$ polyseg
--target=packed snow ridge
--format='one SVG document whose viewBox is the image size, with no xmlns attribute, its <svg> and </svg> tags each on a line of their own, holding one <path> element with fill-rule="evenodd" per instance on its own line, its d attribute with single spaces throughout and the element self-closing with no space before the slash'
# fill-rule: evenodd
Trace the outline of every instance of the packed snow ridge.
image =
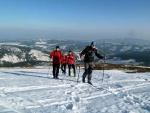
<svg viewBox="0 0 150 113">
<path fill-rule="evenodd" d="M 82 75 L 84 71 L 82 67 L 80 72 L 78 68 L 76 70 L 79 76 L 79 83 L 77 83 L 77 78 L 71 77 L 64 75 L 60 72 L 59 79 L 53 79 L 52 74 L 52 70 L 50 67 L 46 68 L 41 68 L 33 69 L 11 68 L 7 69 L 2 67 L 0 70 L 0 113 L 150 113 L 150 73 L 125 73 L 124 71 L 112 70 L 94 70 L 93 73 L 92 81 L 94 85 L 93 86 L 86 83 L 81 82 Z M 102 83 L 102 76 L 104 73 L 104 80 Z"/>
</svg>

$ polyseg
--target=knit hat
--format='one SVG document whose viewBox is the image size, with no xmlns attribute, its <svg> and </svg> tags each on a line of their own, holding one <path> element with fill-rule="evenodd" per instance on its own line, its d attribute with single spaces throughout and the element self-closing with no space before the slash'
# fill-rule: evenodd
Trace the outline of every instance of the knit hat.
<svg viewBox="0 0 150 113">
<path fill-rule="evenodd" d="M 93 44 L 95 47 L 96 43 L 95 40 L 94 42 L 93 40 L 91 43 L 91 47 Z"/>
<path fill-rule="evenodd" d="M 58 46 L 56 46 L 56 49 L 60 47 Z"/>
</svg>

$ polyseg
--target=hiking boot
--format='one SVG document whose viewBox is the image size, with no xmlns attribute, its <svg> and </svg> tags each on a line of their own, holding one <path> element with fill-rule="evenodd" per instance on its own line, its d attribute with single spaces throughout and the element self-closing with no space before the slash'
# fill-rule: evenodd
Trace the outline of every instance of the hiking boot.
<svg viewBox="0 0 150 113">
<path fill-rule="evenodd" d="M 88 84 L 93 85 L 90 80 L 89 82 L 88 80 Z"/>
<path fill-rule="evenodd" d="M 91 78 L 88 78 L 88 82 L 91 86 L 92 85 Z"/>
<path fill-rule="evenodd" d="M 58 75 L 57 77 L 56 75 L 56 79 L 59 79 Z"/>
</svg>

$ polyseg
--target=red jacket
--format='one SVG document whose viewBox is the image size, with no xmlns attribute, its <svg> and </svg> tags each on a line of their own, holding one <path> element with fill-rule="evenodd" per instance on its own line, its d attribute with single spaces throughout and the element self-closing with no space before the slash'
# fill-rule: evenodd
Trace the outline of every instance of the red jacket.
<svg viewBox="0 0 150 113">
<path fill-rule="evenodd" d="M 55 50 L 51 53 L 50 54 L 50 58 L 53 58 L 53 64 L 60 64 L 61 60 L 61 55 L 62 57 L 61 51 L 57 51 Z"/>
<path fill-rule="evenodd" d="M 66 64 L 67 62 L 67 56 L 66 55 L 62 55 L 61 58 L 61 62 L 62 64 Z"/>
<path fill-rule="evenodd" d="M 76 57 L 72 54 L 70 55 L 68 55 L 67 58 L 67 63 L 70 64 L 74 64 L 74 63 L 76 59 Z"/>
</svg>

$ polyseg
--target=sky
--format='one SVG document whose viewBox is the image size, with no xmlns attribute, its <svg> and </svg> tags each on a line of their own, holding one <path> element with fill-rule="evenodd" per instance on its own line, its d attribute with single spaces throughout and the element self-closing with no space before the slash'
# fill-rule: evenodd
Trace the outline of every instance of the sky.
<svg viewBox="0 0 150 113">
<path fill-rule="evenodd" d="M 81 40 L 86 39 L 90 40 L 97 39 L 102 39 L 106 38 L 110 39 L 117 38 L 134 38 L 150 40 L 150 31 L 149 33 L 150 25 L 150 0 L 0 0 L 0 40 L 21 39 L 33 39 L 38 38 L 43 39 L 41 38 L 48 39 L 74 39 Z"/>
</svg>

